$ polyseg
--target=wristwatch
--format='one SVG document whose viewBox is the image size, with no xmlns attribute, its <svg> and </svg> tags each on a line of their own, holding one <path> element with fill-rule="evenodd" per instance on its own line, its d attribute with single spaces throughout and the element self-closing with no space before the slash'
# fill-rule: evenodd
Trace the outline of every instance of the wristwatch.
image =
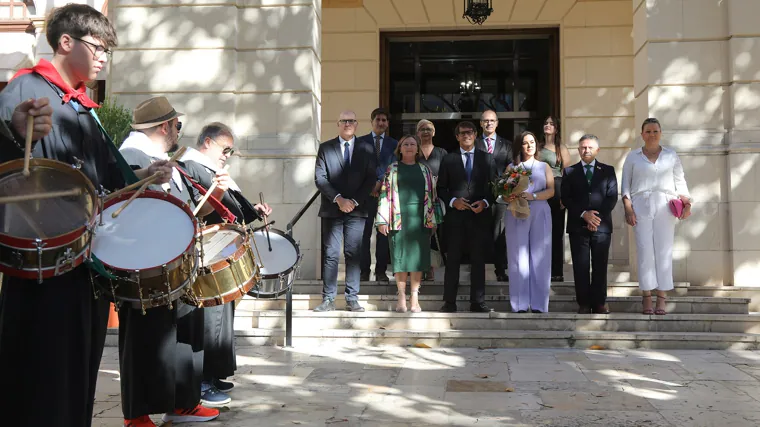
<svg viewBox="0 0 760 427">
<path fill-rule="evenodd" d="M 533 199 L 536 200 L 537 200 L 537 197 L 536 193 L 532 193 Z"/>
</svg>

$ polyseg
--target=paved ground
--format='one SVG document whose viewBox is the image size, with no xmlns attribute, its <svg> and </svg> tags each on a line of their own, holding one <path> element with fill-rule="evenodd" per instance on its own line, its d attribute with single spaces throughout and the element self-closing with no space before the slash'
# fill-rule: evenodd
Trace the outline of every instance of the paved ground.
<svg viewBox="0 0 760 427">
<path fill-rule="evenodd" d="M 192 425 L 236 427 L 241 426 L 421 426 L 444 425 L 469 426 L 601 426 L 626 427 L 695 426 L 745 427 L 760 425 L 760 351 L 667 351 L 637 350 L 625 351 L 446 349 L 402 348 L 303 348 L 245 347 L 238 349 L 238 371 L 233 380 L 237 385 L 231 394 L 235 400 L 216 422 Z M 119 390 L 117 348 L 106 348 L 98 385 L 95 426 L 122 426 Z"/>
</svg>

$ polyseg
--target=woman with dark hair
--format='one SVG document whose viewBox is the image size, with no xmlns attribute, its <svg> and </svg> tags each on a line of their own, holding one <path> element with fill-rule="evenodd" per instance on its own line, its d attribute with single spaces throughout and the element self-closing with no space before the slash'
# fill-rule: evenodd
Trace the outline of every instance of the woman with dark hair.
<svg viewBox="0 0 760 427">
<path fill-rule="evenodd" d="M 554 181 L 552 173 L 547 164 L 540 160 L 540 155 L 537 151 L 536 136 L 531 132 L 525 131 L 514 139 L 512 151 L 514 157 L 511 165 L 516 167 L 521 166 L 530 173 L 530 185 L 526 191 L 520 194 L 514 194 L 504 201 L 508 203 L 519 197 L 529 201 L 530 215 L 526 218 L 516 218 L 509 209 L 505 215 L 505 226 L 507 238 L 508 266 L 510 290 L 510 301 L 513 312 L 524 313 L 530 311 L 536 313 L 547 312 L 548 308 L 551 273 L 550 269 L 552 224 L 550 208 L 547 201 L 554 196 Z"/>
<path fill-rule="evenodd" d="M 676 222 L 690 217 L 692 202 L 685 178 L 682 164 L 679 157 L 675 151 L 660 145 L 661 129 L 659 121 L 654 118 L 648 118 L 643 122 L 641 135 L 645 145 L 630 152 L 624 163 L 621 190 L 626 223 L 634 228 L 638 259 L 639 285 L 642 292 L 643 314 L 666 315 L 666 292 L 674 289 L 672 270 L 672 250 Z M 655 289 L 657 294 L 656 307 L 653 311 L 651 293 Z"/>
<path fill-rule="evenodd" d="M 398 299 L 396 311 L 402 313 L 407 311 L 405 291 L 407 276 L 411 277 L 410 311 L 417 313 L 421 311 L 418 298 L 423 271 L 430 269 L 430 237 L 442 220 L 442 214 L 439 208 L 433 176 L 429 168 L 420 161 L 422 157 L 420 139 L 411 135 L 406 135 L 400 139 L 395 151 L 397 160 L 388 167 L 381 190 L 375 223 L 380 233 L 389 237 L 392 266 L 398 289 Z"/>
<path fill-rule="evenodd" d="M 539 144 L 539 152 L 541 160 L 549 166 L 554 178 L 554 196 L 548 202 L 551 210 L 552 222 L 552 247 L 551 280 L 557 282 L 564 281 L 563 271 L 564 259 L 565 209 L 561 202 L 560 193 L 563 168 L 571 164 L 570 154 L 566 145 L 562 143 L 559 120 L 552 116 L 545 118 L 543 129 L 543 137 Z"/>
</svg>

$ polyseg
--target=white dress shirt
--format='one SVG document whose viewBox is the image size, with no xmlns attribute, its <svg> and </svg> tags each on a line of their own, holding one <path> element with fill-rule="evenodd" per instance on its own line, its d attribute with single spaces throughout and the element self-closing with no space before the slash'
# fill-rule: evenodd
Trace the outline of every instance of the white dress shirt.
<svg viewBox="0 0 760 427">
<path fill-rule="evenodd" d="M 589 165 L 591 166 L 591 170 L 592 176 L 593 178 L 594 168 L 595 164 L 596 166 L 596 161 L 595 159 L 590 163 L 586 163 L 582 160 L 580 161 L 582 168 L 584 178 L 585 178 L 586 172 L 586 166 Z M 583 218 L 583 217 L 587 211 L 584 210 L 579 217 Z"/>
<path fill-rule="evenodd" d="M 641 148 L 632 151 L 626 158 L 623 168 L 621 191 L 623 197 L 631 198 L 638 194 L 656 192 L 663 193 L 674 198 L 683 195 L 691 200 L 680 159 L 675 151 L 662 146 L 662 150 L 657 160 L 653 163 L 646 157 Z"/>
<path fill-rule="evenodd" d="M 466 171 L 467 156 L 465 154 L 469 152 L 471 156 L 472 166 L 474 170 L 474 161 L 475 149 L 473 145 L 473 148 L 469 151 L 467 151 L 460 147 L 460 150 L 461 156 L 465 170 Z M 449 206 L 453 208 L 453 202 L 458 198 L 453 198 L 450 201 Z M 483 199 L 484 204 L 485 203 L 487 209 L 490 206 L 487 200 Z"/>
<path fill-rule="evenodd" d="M 161 150 L 148 136 L 141 132 L 136 131 L 132 131 L 123 142 L 119 149 L 121 150 L 128 149 L 136 149 L 143 152 L 149 157 L 156 158 L 163 160 L 171 160 L 167 153 Z M 172 168 L 172 179 L 180 192 L 183 188 L 180 172 L 176 168 Z M 166 183 L 161 186 L 165 191 L 171 190 L 170 183 Z"/>
<path fill-rule="evenodd" d="M 382 150 L 383 143 L 385 138 L 385 133 L 384 133 L 380 135 L 380 146 L 379 150 Z M 375 143 L 377 134 L 374 133 L 374 131 L 371 132 L 372 138 L 373 149 Z"/>
<path fill-rule="evenodd" d="M 484 144 L 488 153 L 493 154 L 493 153 L 495 149 L 495 143 L 497 135 L 495 133 L 489 136 L 483 135 L 483 138 Z M 490 143 L 489 141 L 490 138 Z"/>
</svg>

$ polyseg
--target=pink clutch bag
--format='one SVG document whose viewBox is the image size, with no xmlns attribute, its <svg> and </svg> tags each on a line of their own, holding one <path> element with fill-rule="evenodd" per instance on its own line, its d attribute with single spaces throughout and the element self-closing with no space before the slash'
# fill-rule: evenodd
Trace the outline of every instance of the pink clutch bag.
<svg viewBox="0 0 760 427">
<path fill-rule="evenodd" d="M 678 198 L 674 199 L 669 202 L 669 206 L 672 213 L 676 218 L 681 218 L 684 208 L 684 204 L 682 200 Z"/>
</svg>

